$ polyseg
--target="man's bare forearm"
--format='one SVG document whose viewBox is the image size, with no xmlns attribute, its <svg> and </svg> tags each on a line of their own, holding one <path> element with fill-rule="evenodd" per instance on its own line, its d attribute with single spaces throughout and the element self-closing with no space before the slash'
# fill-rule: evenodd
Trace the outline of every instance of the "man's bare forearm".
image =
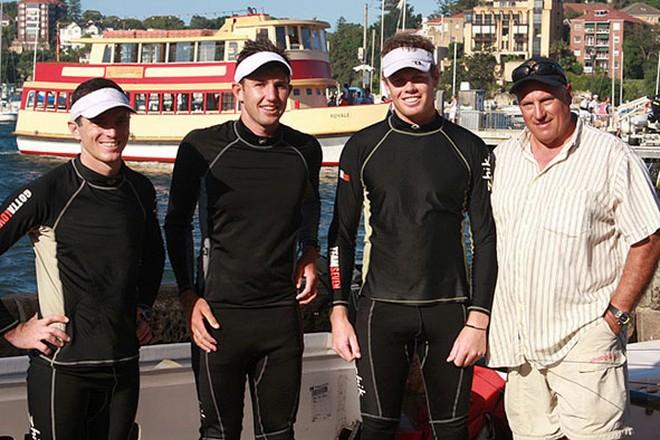
<svg viewBox="0 0 660 440">
<path fill-rule="evenodd" d="M 657 233 L 634 245 L 629 250 L 624 267 L 622 276 L 618 286 L 611 299 L 611 303 L 617 308 L 626 312 L 632 311 L 641 298 L 655 273 L 660 252 L 660 239 Z"/>
</svg>

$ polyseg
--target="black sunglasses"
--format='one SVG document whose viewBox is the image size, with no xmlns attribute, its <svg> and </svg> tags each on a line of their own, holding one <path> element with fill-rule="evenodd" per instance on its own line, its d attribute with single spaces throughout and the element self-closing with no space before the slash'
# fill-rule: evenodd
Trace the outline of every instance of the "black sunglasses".
<svg viewBox="0 0 660 440">
<path fill-rule="evenodd" d="M 512 78 L 515 83 L 527 77 L 534 75 L 544 76 L 549 75 L 560 75 L 562 83 L 566 84 L 567 82 L 565 74 L 562 68 L 557 64 L 553 62 L 541 61 L 521 65 L 512 71 Z"/>
</svg>

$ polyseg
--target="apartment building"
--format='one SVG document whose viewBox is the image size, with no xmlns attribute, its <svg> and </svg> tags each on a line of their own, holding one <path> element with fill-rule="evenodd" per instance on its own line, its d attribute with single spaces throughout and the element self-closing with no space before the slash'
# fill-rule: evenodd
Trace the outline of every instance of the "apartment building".
<svg viewBox="0 0 660 440">
<path fill-rule="evenodd" d="M 621 70 L 621 59 L 625 34 L 631 30 L 633 26 L 642 26 L 646 23 L 622 11 L 613 9 L 610 5 L 603 4 L 580 5 L 583 15 L 569 19 L 570 33 L 570 41 L 569 46 L 579 62 L 583 64 L 585 73 L 589 74 L 598 70 L 605 72 L 609 76 L 619 77 Z M 565 8 L 572 9 L 572 4 L 565 4 Z"/>
<path fill-rule="evenodd" d="M 38 40 L 42 46 L 55 41 L 57 31 L 56 26 L 57 21 L 64 16 L 66 9 L 65 4 L 60 0 L 19 0 L 18 4 L 17 23 L 17 36 L 14 45 L 25 48 L 33 46 L 36 38 L 39 31 Z"/>
<path fill-rule="evenodd" d="M 422 24 L 422 34 L 431 40 L 436 47 L 448 48 L 452 42 L 463 43 L 464 37 L 464 14 L 463 12 L 450 16 L 443 16 L 426 20 Z"/>
<path fill-rule="evenodd" d="M 482 51 L 492 51 L 499 61 L 502 55 L 513 56 L 521 58 L 528 58 L 535 55 L 549 56 L 552 42 L 561 37 L 562 15 L 561 0 L 526 0 L 522 1 L 508 0 L 485 0 L 470 11 L 465 12 L 464 40 L 465 54 Z"/>
<path fill-rule="evenodd" d="M 660 23 L 660 10 L 644 3 L 634 3 L 620 10 L 651 25 L 655 25 Z"/>
</svg>

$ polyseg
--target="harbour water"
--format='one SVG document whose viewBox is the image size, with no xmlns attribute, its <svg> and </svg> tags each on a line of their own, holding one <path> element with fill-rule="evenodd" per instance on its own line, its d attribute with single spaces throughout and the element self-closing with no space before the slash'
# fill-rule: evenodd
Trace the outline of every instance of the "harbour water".
<svg viewBox="0 0 660 440">
<path fill-rule="evenodd" d="M 11 134 L 14 128 L 14 124 L 0 124 L 0 201 L 4 201 L 10 194 L 49 170 L 67 161 L 67 159 L 41 157 L 21 155 L 17 149 L 15 139 Z M 36 293 L 36 285 L 33 260 L 34 256 L 29 238 L 24 237 L 0 257 L 0 296 L 12 293 Z M 147 175 L 155 186 L 158 196 L 158 209 L 161 226 L 166 211 L 172 168 L 172 164 L 144 163 L 129 163 L 131 167 Z M 319 233 L 322 246 L 322 254 L 325 254 L 328 227 L 331 221 L 336 179 L 336 168 L 322 168 L 320 190 L 322 202 L 322 212 Z M 173 284 L 175 279 L 168 261 L 162 283 Z M 196 227 L 195 235 L 197 239 L 199 235 Z M 358 253 L 358 260 L 362 256 Z"/>
</svg>

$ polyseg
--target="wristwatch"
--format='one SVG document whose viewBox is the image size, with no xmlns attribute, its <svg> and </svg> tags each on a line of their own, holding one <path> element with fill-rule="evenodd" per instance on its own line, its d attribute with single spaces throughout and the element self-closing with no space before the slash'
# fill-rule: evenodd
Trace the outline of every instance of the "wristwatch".
<svg viewBox="0 0 660 440">
<path fill-rule="evenodd" d="M 623 327 L 629 324 L 631 320 L 630 314 L 624 312 L 613 305 L 609 303 L 608 310 L 614 317 L 617 321 L 620 326 Z"/>
</svg>

